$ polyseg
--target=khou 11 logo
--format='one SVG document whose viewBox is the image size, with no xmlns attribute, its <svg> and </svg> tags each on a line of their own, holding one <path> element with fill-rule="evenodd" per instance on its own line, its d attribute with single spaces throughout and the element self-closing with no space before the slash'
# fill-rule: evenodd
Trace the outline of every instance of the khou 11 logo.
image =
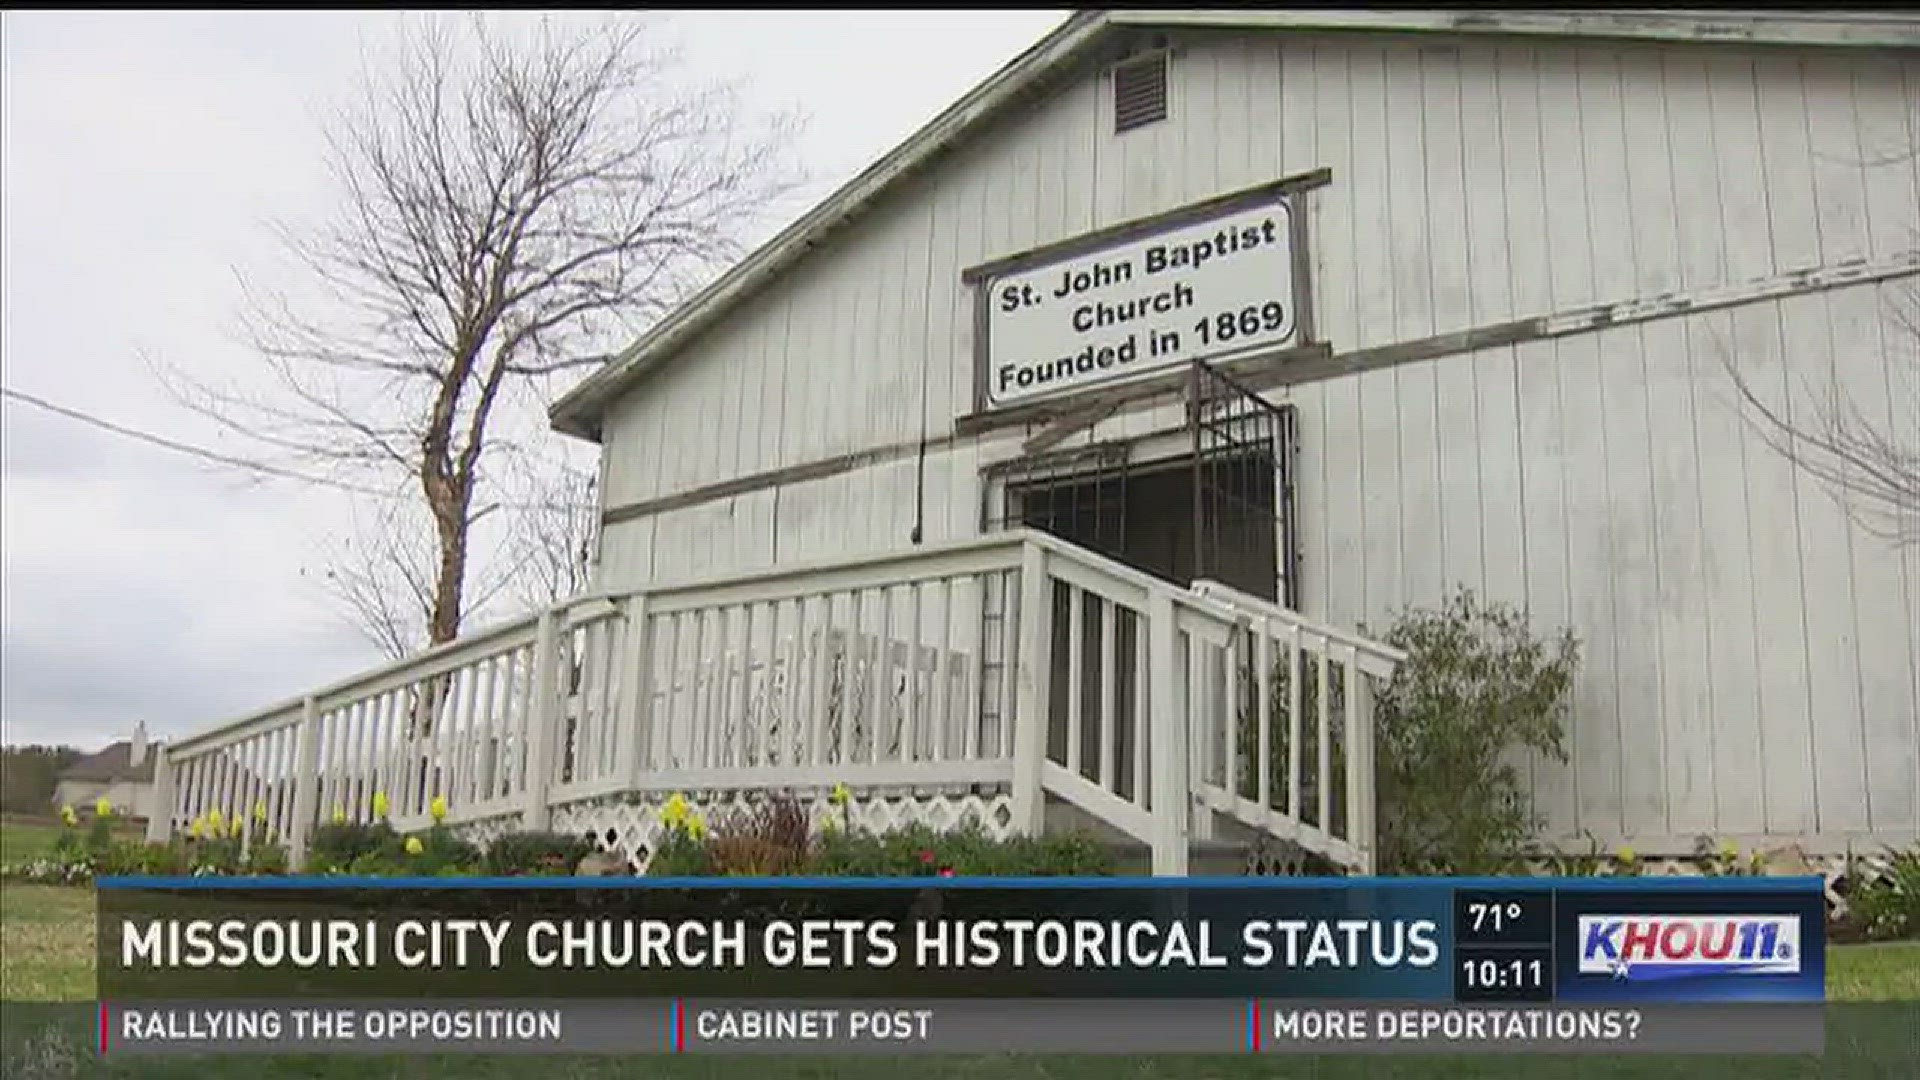
<svg viewBox="0 0 1920 1080">
<path fill-rule="evenodd" d="M 1792 915 L 1639 915 L 1580 915 L 1578 920 L 1579 974 L 1604 974 L 1628 982 L 1708 975 L 1771 975 L 1800 973 L 1800 918 Z"/>
</svg>

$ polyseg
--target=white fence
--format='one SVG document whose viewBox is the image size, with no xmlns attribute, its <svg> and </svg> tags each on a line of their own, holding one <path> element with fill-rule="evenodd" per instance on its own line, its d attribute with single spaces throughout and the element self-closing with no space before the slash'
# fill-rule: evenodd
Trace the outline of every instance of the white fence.
<svg viewBox="0 0 1920 1080">
<path fill-rule="evenodd" d="M 842 783 L 861 791 L 997 785 L 1010 788 L 1016 829 L 1037 833 L 1048 795 L 1071 803 L 1152 847 L 1155 873 L 1184 873 L 1189 841 L 1224 817 L 1287 839 L 1346 866 L 1370 870 L 1373 820 L 1371 680 L 1390 675 L 1400 654 L 1208 581 L 1187 591 L 1039 532 L 1020 530 L 944 546 L 571 601 L 166 746 L 157 764 L 154 839 L 212 816 L 241 821 L 245 843 L 270 834 L 301 853 L 315 823 L 370 820 L 380 794 L 397 829 L 424 827 L 434 799 L 445 799 L 449 824 L 510 817 L 542 829 L 556 806 L 608 795 L 686 791 L 821 790 Z"/>
</svg>

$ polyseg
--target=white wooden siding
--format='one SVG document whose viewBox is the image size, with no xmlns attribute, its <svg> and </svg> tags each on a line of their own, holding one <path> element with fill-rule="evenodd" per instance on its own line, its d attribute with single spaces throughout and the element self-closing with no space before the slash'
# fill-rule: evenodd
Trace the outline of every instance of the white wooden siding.
<svg viewBox="0 0 1920 1080">
<path fill-rule="evenodd" d="M 660 498 L 737 477 L 947 434 L 972 405 L 971 300 L 957 280 L 964 266 L 1277 177 L 1329 166 L 1335 179 L 1310 199 L 1317 328 L 1338 351 L 1376 346 L 1594 303 L 1694 289 L 1920 248 L 1920 164 L 1895 154 L 1920 126 L 1920 60 L 1835 51 L 1554 42 L 1444 45 L 1382 36 L 1226 35 L 1187 38 L 1172 63 L 1169 120 L 1113 136 L 1108 83 L 1093 74 L 1061 87 L 914 180 L 622 400 L 606 418 L 608 506 Z M 1737 417 L 1720 357 L 1730 354 L 1770 393 L 1833 381 L 1896 424 L 1912 393 L 1893 380 L 1892 354 L 1920 347 L 1882 319 L 1872 285 L 1402 365 L 1293 389 L 1301 420 L 1306 613 L 1343 625 L 1381 622 L 1403 604 L 1433 602 L 1456 582 L 1526 606 L 1541 626 L 1572 625 L 1584 643 L 1570 766 L 1523 762 L 1552 832 L 1684 845 L 1694 835 L 1908 835 L 1920 829 L 1920 551 L 1902 557 L 1849 521 L 1826 491 L 1776 457 Z M 611 586 L 907 544 L 918 468 L 909 452 L 877 466 L 625 520 L 604 530 L 600 572 Z M 1016 432 L 935 446 L 925 461 L 926 541 L 968 536 L 979 527 L 981 463 L 1011 454 Z M 1177 402 L 1117 415 L 1075 440 L 1142 435 L 1178 422 Z"/>
</svg>

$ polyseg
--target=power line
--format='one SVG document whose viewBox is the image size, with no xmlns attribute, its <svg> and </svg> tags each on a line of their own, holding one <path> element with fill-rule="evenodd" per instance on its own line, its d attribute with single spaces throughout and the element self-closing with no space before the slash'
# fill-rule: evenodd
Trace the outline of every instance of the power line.
<svg viewBox="0 0 1920 1080">
<path fill-rule="evenodd" d="M 244 459 L 133 428 L 8 387 L 0 386 L 0 395 L 106 431 L 172 451 L 251 473 L 268 475 L 380 498 L 407 499 L 413 497 L 401 492 L 372 487 Z M 491 504 L 503 509 L 530 511 L 537 510 L 591 510 L 596 508 L 579 504 L 498 502 Z"/>
</svg>

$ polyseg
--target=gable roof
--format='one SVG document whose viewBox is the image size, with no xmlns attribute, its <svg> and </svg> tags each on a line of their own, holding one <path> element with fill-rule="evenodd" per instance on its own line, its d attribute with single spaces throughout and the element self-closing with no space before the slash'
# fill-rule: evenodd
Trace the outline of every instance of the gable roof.
<svg viewBox="0 0 1920 1080">
<path fill-rule="evenodd" d="M 919 130 L 648 330 L 639 340 L 563 395 L 549 410 L 554 429 L 597 441 L 602 410 L 646 372 L 664 361 L 875 203 L 891 188 L 1000 116 L 1008 105 L 1128 31 L 1195 29 L 1299 31 L 1356 31 L 1535 36 L 1831 47 L 1920 48 L 1920 17 L 1900 11 L 1866 12 L 1698 10 L 1315 10 L 1177 9 L 1080 11 L 978 85 Z"/>
<path fill-rule="evenodd" d="M 140 765 L 136 767 L 129 764 L 131 756 L 131 742 L 123 740 L 78 760 L 58 775 L 58 780 L 95 781 L 105 782 L 126 781 L 146 782 L 152 780 L 156 746 L 150 746 Z"/>
</svg>

